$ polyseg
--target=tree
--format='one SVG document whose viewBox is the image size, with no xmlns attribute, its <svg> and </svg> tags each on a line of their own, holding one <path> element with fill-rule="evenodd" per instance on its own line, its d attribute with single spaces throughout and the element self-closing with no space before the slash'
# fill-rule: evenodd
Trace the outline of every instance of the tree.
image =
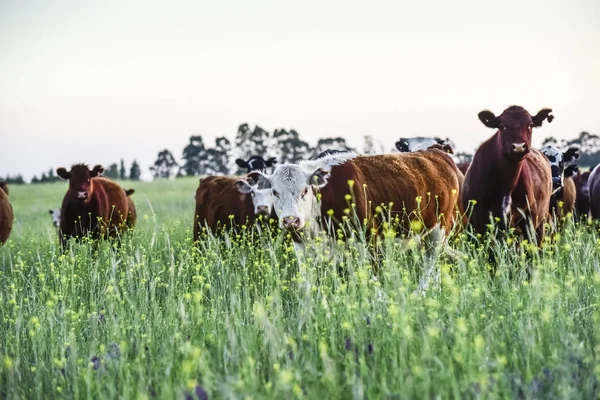
<svg viewBox="0 0 600 400">
<path fill-rule="evenodd" d="M 157 160 L 153 163 L 155 164 L 149 168 L 152 173 L 154 178 L 167 178 L 174 177 L 176 173 L 176 170 L 179 166 L 175 160 L 172 154 L 168 149 L 164 149 L 158 153 Z"/>
<path fill-rule="evenodd" d="M 120 164 L 119 176 L 121 180 L 123 180 L 127 179 L 126 172 L 125 164 L 123 159 L 121 159 Z"/>
<path fill-rule="evenodd" d="M 215 147 L 205 151 L 207 155 L 203 173 L 213 175 L 225 175 L 229 173 L 228 163 L 229 165 L 229 156 L 231 152 L 231 144 L 227 138 L 223 137 L 219 137 L 215 139 Z"/>
<path fill-rule="evenodd" d="M 473 156 L 474 155 L 464 152 L 459 152 L 455 154 L 454 153 L 454 157 L 457 161 L 457 163 L 459 163 L 472 162 Z"/>
<path fill-rule="evenodd" d="M 183 164 L 181 168 L 185 173 L 185 175 L 191 176 L 200 175 L 202 172 L 202 163 L 206 158 L 206 150 L 201 136 L 197 135 L 190 137 L 188 145 L 184 148 L 182 156 Z"/>
<path fill-rule="evenodd" d="M 280 158 L 279 161 L 282 163 L 296 163 L 301 160 L 309 158 L 310 156 L 311 149 L 308 143 L 300 139 L 299 134 L 293 129 L 288 132 L 284 129 L 279 130 L 275 130 L 273 134 L 273 138 L 275 142 L 275 147 Z"/>
<path fill-rule="evenodd" d="M 331 149 L 332 150 L 341 150 L 354 151 L 354 149 L 350 148 L 346 143 L 345 139 L 341 137 L 337 137 L 333 138 L 323 138 L 318 140 L 317 146 L 313 149 L 312 153 L 312 157 L 315 157 L 325 150 Z"/>
<path fill-rule="evenodd" d="M 39 183 L 39 178 L 38 180 L 37 176 L 34 175 L 32 178 L 31 182 L 32 184 L 36 184 Z"/>
<path fill-rule="evenodd" d="M 116 163 L 114 163 L 109 165 L 107 169 L 104 170 L 103 175 L 111 179 L 118 179 L 119 177 L 119 172 L 118 167 Z"/>
<path fill-rule="evenodd" d="M 376 151 L 374 142 L 374 138 L 370 135 L 365 135 L 364 138 L 363 154 L 367 155 L 376 154 Z"/>
<path fill-rule="evenodd" d="M 132 180 L 137 181 L 140 179 L 141 175 L 141 170 L 139 165 L 135 159 L 134 159 L 131 166 L 129 173 L 129 179 Z"/>
</svg>

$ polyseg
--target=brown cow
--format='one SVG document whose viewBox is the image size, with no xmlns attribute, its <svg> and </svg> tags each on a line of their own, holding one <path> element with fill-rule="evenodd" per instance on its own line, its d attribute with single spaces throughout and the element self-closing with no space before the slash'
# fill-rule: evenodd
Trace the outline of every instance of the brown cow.
<svg viewBox="0 0 600 400">
<path fill-rule="evenodd" d="M 8 185 L 3 181 L 0 185 L 0 244 L 3 244 L 7 241 L 12 229 L 12 225 L 14 220 L 14 215 L 11 203 L 10 203 L 8 195 Z"/>
<path fill-rule="evenodd" d="M 115 237 L 127 227 L 128 203 L 126 194 L 122 187 L 107 178 L 98 176 L 103 170 L 103 166 L 97 165 L 91 170 L 84 164 L 75 164 L 69 172 L 64 168 L 57 168 L 57 176 L 69 181 L 69 188 L 64 196 L 61 209 L 60 232 L 61 245 L 65 246 L 67 238 L 74 237 L 80 237 L 90 233 L 95 238 L 107 236 Z"/>
<path fill-rule="evenodd" d="M 590 210 L 589 183 L 590 170 L 585 172 L 580 172 L 573 177 L 573 180 L 575 184 L 576 192 L 576 201 L 575 206 L 576 216 L 579 220 L 583 216 L 588 217 Z"/>
<path fill-rule="evenodd" d="M 590 209 L 591 217 L 596 220 L 600 219 L 600 165 L 598 165 L 590 172 L 588 181 L 589 193 L 589 197 Z"/>
<path fill-rule="evenodd" d="M 434 228 L 438 223 L 448 231 L 453 225 L 462 183 L 464 178 L 449 155 L 439 149 L 429 149 L 423 151 L 367 156 L 358 156 L 353 153 L 340 153 L 309 161 L 304 161 L 299 164 L 284 164 L 277 167 L 272 175 L 255 172 L 248 174 L 248 178 L 265 187 L 271 188 L 274 198 L 274 208 L 281 228 L 294 232 L 304 231 L 307 225 L 316 226 L 308 222 L 316 218 L 325 225 L 330 218 L 334 221 L 341 221 L 351 210 L 345 195 L 350 193 L 349 181 L 353 182 L 353 207 L 360 224 L 367 218 L 369 227 L 378 230 L 383 218 L 376 209 L 380 205 L 387 207 L 389 203 L 394 203 L 389 211 L 398 217 L 404 232 L 409 229 L 413 220 L 419 217 L 425 228 Z M 302 243 L 295 243 L 297 249 L 303 249 Z M 316 199 L 318 193 L 320 197 L 320 207 Z M 315 231 L 311 228 L 305 235 Z"/>
<path fill-rule="evenodd" d="M 471 162 L 463 162 L 457 164 L 458 169 L 466 176 L 467 171 L 469 167 L 471 164 Z"/>
<path fill-rule="evenodd" d="M 253 223 L 258 215 L 268 215 L 272 209 L 260 205 L 254 206 L 252 197 L 256 195 L 256 190 L 240 193 L 241 188 L 240 183 L 236 183 L 240 177 L 224 176 L 209 176 L 200 180 L 200 183 L 195 196 L 196 201 L 193 236 L 194 241 L 198 240 L 203 227 L 206 226 L 213 234 L 222 229 L 228 229 L 232 227 Z"/>
<path fill-rule="evenodd" d="M 531 241 L 537 241 L 540 245 L 544 234 L 543 225 L 549 211 L 549 204 L 552 191 L 552 177 L 549 161 L 541 152 L 531 146 L 533 128 L 541 126 L 544 120 L 552 121 L 551 109 L 543 109 L 533 117 L 521 106 L 510 106 L 498 118 L 490 111 L 479 112 L 479 118 L 485 126 L 497 129 L 496 133 L 479 147 L 474 156 L 465 178 L 462 195 L 463 207 L 468 210 L 470 224 L 476 233 L 485 234 L 491 217 L 498 219 L 500 227 L 504 231 L 508 226 L 515 227 Z M 529 222 L 533 225 L 536 235 L 530 235 Z M 474 206 L 470 206 L 471 201 L 475 201 Z"/>
</svg>

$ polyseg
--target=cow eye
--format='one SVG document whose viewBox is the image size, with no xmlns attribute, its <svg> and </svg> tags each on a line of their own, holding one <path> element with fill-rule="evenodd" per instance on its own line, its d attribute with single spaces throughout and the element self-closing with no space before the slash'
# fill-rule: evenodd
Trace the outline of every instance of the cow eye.
<svg viewBox="0 0 600 400">
<path fill-rule="evenodd" d="M 301 197 L 304 198 L 308 192 L 308 187 L 304 188 L 303 193 L 302 191 Z"/>
<path fill-rule="evenodd" d="M 89 178 L 88 177 L 87 182 L 90 182 L 92 180 Z"/>
<path fill-rule="evenodd" d="M 273 190 L 272 192 L 275 197 L 279 198 L 279 193 L 277 191 Z"/>
</svg>

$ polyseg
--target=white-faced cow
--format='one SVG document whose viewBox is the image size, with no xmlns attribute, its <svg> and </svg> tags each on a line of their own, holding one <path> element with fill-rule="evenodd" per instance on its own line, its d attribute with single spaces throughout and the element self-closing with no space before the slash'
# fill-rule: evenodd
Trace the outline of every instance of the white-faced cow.
<svg viewBox="0 0 600 400">
<path fill-rule="evenodd" d="M 555 145 L 546 145 L 539 150 L 549 159 L 551 167 L 553 190 L 550 202 L 550 214 L 555 213 L 559 219 L 574 211 L 576 199 L 576 189 L 573 177 L 578 171 L 577 161 L 580 157 L 580 153 L 578 147 L 572 147 L 564 152 Z"/>
<path fill-rule="evenodd" d="M 475 154 L 465 177 L 462 196 L 463 207 L 468 210 L 470 224 L 477 234 L 485 234 L 492 219 L 498 219 L 502 231 L 509 227 L 515 227 L 532 242 L 541 243 L 544 234 L 543 225 L 549 213 L 550 198 L 552 191 L 552 175 L 548 159 L 538 150 L 531 147 L 533 128 L 540 127 L 546 119 L 551 122 L 553 118 L 550 109 L 543 109 L 534 116 L 520 106 L 511 106 L 497 117 L 490 111 L 479 112 L 479 118 L 486 127 L 497 129 L 496 133 L 479 147 Z M 529 231 L 530 224 L 534 226 L 535 234 Z"/>
</svg>

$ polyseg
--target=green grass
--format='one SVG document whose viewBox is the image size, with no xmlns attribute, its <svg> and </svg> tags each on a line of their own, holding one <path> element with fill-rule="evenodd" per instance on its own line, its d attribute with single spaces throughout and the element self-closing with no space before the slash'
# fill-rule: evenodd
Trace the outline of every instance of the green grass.
<svg viewBox="0 0 600 400">
<path fill-rule="evenodd" d="M 355 241 L 328 243 L 321 239 L 312 244 L 305 264 L 299 268 L 289 241 L 248 230 L 227 240 L 204 239 L 195 250 L 191 243 L 196 178 L 152 183 L 123 183 L 134 188 L 139 220 L 135 231 L 127 234 L 121 246 L 104 241 L 96 251 L 89 243 L 73 244 L 72 251 L 62 256 L 48 210 L 60 205 L 67 183 L 10 188 L 16 219 L 10 241 L 0 249 L 0 398 L 183 398 L 201 388 L 212 398 L 384 398 L 598 398 L 600 394 L 600 244 L 596 231 L 588 226 L 569 227 L 535 260 L 532 280 L 526 281 L 514 245 L 496 245 L 501 254 L 498 277 L 491 278 L 486 266 L 486 252 L 460 237 L 451 245 L 466 255 L 455 262 L 440 257 L 437 264 L 442 273 L 441 285 L 422 295 L 415 291 L 425 260 L 418 245 L 388 239 L 378 280 L 371 279 L 373 273 L 362 244 Z M 337 273 L 340 265 L 347 271 L 347 278 Z"/>
</svg>

